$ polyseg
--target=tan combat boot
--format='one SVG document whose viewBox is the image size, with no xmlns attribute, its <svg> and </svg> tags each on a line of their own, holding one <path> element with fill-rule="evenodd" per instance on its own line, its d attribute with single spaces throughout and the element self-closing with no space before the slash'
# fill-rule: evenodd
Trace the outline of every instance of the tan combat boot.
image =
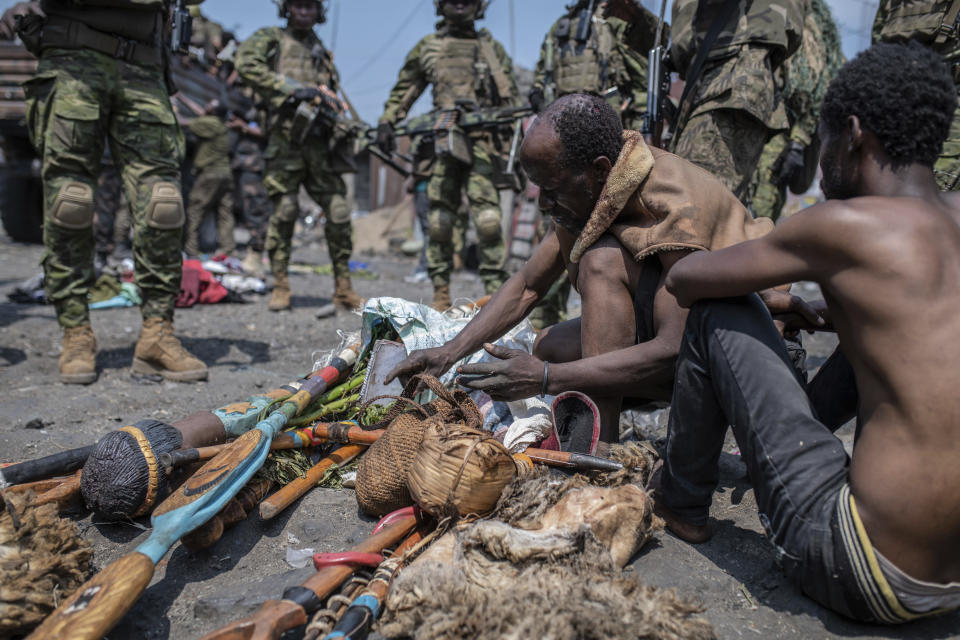
<svg viewBox="0 0 960 640">
<path fill-rule="evenodd" d="M 349 276 L 338 276 L 335 280 L 335 289 L 333 297 L 333 303 L 338 308 L 347 311 L 351 311 L 363 307 L 365 300 L 354 290 Z"/>
<path fill-rule="evenodd" d="M 262 278 L 264 274 L 262 259 L 262 252 L 256 251 L 248 248 L 246 255 L 241 265 L 245 273 L 253 277 Z"/>
<path fill-rule="evenodd" d="M 451 307 L 450 289 L 449 284 L 436 284 L 434 287 L 434 291 L 433 300 L 430 306 L 434 309 L 441 312 L 445 311 Z"/>
<path fill-rule="evenodd" d="M 275 276 L 273 288 L 270 299 L 268 303 L 268 310 L 275 311 L 287 310 L 291 308 L 291 294 L 289 280 L 286 273 L 281 276 Z"/>
<path fill-rule="evenodd" d="M 198 381 L 207 379 L 208 373 L 206 365 L 187 351 L 173 334 L 173 322 L 155 317 L 144 319 L 139 340 L 136 344 L 132 368 L 137 373 L 159 375 L 170 380 L 182 382 Z"/>
<path fill-rule="evenodd" d="M 62 353 L 59 359 L 60 382 L 67 384 L 88 384 L 94 382 L 97 378 L 95 366 L 96 342 L 92 327 L 88 324 L 77 327 L 64 329 L 62 345 Z"/>
</svg>

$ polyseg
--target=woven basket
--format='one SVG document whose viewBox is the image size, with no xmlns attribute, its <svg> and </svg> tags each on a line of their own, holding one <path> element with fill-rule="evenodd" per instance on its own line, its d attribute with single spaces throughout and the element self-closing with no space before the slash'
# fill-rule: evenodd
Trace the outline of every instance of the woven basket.
<svg viewBox="0 0 960 640">
<path fill-rule="evenodd" d="M 409 471 L 407 482 L 411 497 L 425 511 L 437 517 L 472 515 L 484 516 L 493 510 L 503 490 L 517 474 L 515 462 L 507 450 L 487 433 L 463 425 L 435 422 L 430 424 L 424 434 L 420 449 Z"/>
<path fill-rule="evenodd" d="M 429 426 L 446 423 L 458 423 L 477 429 L 483 421 L 474 402 L 462 391 L 449 392 L 435 376 L 419 375 L 413 377 L 407 384 L 395 407 L 375 428 L 387 427 L 385 432 L 360 459 L 356 480 L 356 497 L 361 510 L 370 515 L 379 516 L 413 504 L 407 485 L 408 471 L 419 450 L 424 433 Z M 426 405 L 419 405 L 410 400 L 421 382 L 439 396 Z"/>
</svg>

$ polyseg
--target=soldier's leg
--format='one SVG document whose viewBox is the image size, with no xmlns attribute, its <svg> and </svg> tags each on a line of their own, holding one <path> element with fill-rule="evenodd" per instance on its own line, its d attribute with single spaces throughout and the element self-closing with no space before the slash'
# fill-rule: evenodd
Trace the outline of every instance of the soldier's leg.
<svg viewBox="0 0 960 640">
<path fill-rule="evenodd" d="M 694 115 L 680 133 L 676 146 L 676 154 L 712 173 L 740 199 L 744 200 L 769 132 L 764 124 L 745 111 L 734 109 L 717 109 Z"/>
<path fill-rule="evenodd" d="M 494 184 L 494 168 L 489 150 L 485 144 L 478 143 L 473 146 L 474 164 L 467 180 L 467 195 L 474 224 L 478 238 L 479 272 L 487 294 L 492 293 L 498 289 L 509 276 L 504 269 L 506 250 L 502 232 L 499 193 Z"/>
<path fill-rule="evenodd" d="M 73 56 L 65 51 L 53 49 L 43 52 L 36 76 L 24 85 L 27 101 L 28 125 L 32 141 L 42 161 L 44 224 L 44 248 L 43 263 L 47 295 L 53 304 L 61 327 L 68 329 L 89 325 L 87 294 L 93 282 L 94 237 L 92 228 L 95 210 L 94 194 L 100 169 L 105 131 L 101 118 L 101 107 L 107 88 L 99 69 L 82 63 L 84 56 Z"/>
<path fill-rule="evenodd" d="M 275 279 L 282 279 L 282 283 L 287 283 L 287 272 L 292 251 L 292 241 L 295 225 L 300 213 L 297 196 L 300 185 L 306 174 L 306 167 L 299 148 L 294 148 L 287 138 L 278 132 L 272 135 L 265 152 L 266 170 L 264 178 L 264 185 L 269 195 L 273 210 L 267 230 L 265 246 L 270 260 L 271 272 Z"/>
<path fill-rule="evenodd" d="M 183 249 L 188 256 L 199 256 L 201 252 L 199 245 L 199 232 L 203 219 L 208 211 L 217 205 L 219 185 L 217 176 L 207 172 L 201 171 L 196 177 L 188 196 L 188 205 L 186 211 L 186 219 Z"/>
<path fill-rule="evenodd" d="M 432 174 L 427 187 L 427 194 L 430 201 L 430 210 L 428 216 L 429 231 L 427 251 L 428 272 L 434 288 L 434 302 L 437 307 L 449 306 L 450 293 L 449 288 L 453 246 L 452 242 L 455 216 L 460 206 L 462 189 L 465 178 L 462 164 L 448 157 L 438 157 L 433 165 Z"/>
<path fill-rule="evenodd" d="M 777 184 L 781 156 L 789 143 L 789 137 L 786 132 L 780 132 L 770 139 L 764 147 L 755 172 L 750 184 L 749 194 L 746 199 L 749 207 L 756 217 L 767 217 L 776 221 L 779 217 L 786 200 L 786 185 Z"/>
<path fill-rule="evenodd" d="M 175 301 L 179 291 L 182 268 L 181 237 L 185 214 L 181 190 L 180 167 L 184 153 L 184 140 L 173 113 L 162 72 L 159 68 L 136 65 L 118 61 L 117 83 L 112 96 L 115 107 L 109 126 L 111 151 L 123 178 L 125 190 L 130 202 L 133 236 L 134 280 L 144 298 L 141 310 L 143 321 L 140 337 L 134 351 L 133 370 L 140 373 L 161 375 L 169 380 L 192 381 L 207 379 L 207 366 L 187 351 L 174 335 L 173 321 Z"/>
<path fill-rule="evenodd" d="M 263 183 L 263 175 L 255 172 L 243 172 L 239 179 L 244 221 L 250 234 L 249 248 L 255 251 L 260 252 L 264 250 L 266 232 L 272 208 L 269 197 Z"/>
<path fill-rule="evenodd" d="M 938 185 L 942 190 L 953 191 L 960 190 L 960 106 L 959 104 L 953 118 L 947 138 L 944 142 L 941 154 L 934 165 L 934 171 Z"/>
<path fill-rule="evenodd" d="M 346 184 L 340 175 L 332 171 L 328 153 L 309 150 L 305 153 L 308 169 L 304 184 L 309 195 L 323 208 L 326 220 L 324 230 L 335 283 L 333 302 L 339 309 L 350 310 L 362 306 L 363 300 L 352 287 L 349 270 L 349 263 L 353 248 L 351 216 L 352 206 L 347 197 Z"/>
<path fill-rule="evenodd" d="M 219 175 L 219 183 L 217 191 L 219 200 L 217 207 L 217 229 L 219 252 L 230 256 L 235 252 L 236 244 L 234 237 L 235 220 L 234 215 L 233 182 L 232 173 L 228 171 Z"/>
</svg>

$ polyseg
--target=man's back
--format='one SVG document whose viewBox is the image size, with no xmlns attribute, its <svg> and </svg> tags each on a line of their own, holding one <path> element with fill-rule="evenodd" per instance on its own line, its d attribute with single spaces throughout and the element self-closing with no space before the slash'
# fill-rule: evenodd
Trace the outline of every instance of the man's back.
<svg viewBox="0 0 960 640">
<path fill-rule="evenodd" d="M 960 360 L 960 313 L 960 205 L 939 194 L 929 197 L 868 197 L 833 203 L 829 211 L 829 238 L 825 238 L 821 285 L 844 349 L 857 375 L 862 433 L 855 446 L 849 478 L 862 518 L 875 546 L 900 568 L 918 578 L 939 582 L 960 581 L 960 554 L 956 549 L 960 533 L 960 468 L 955 463 L 960 447 L 960 400 L 952 373 Z"/>
</svg>

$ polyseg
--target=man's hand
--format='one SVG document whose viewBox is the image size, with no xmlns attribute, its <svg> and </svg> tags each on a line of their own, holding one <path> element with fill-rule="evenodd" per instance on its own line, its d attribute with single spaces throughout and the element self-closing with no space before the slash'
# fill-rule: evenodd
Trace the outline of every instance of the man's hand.
<svg viewBox="0 0 960 640">
<path fill-rule="evenodd" d="M 827 318 L 827 310 L 826 305 L 823 301 L 807 302 L 800 297 L 778 289 L 766 289 L 757 293 L 783 332 L 787 333 L 802 330 L 812 332 L 816 330 L 831 330 Z"/>
<path fill-rule="evenodd" d="M 17 17 L 35 14 L 41 17 L 46 17 L 41 9 L 39 1 L 32 1 L 30 2 L 18 2 L 7 10 L 0 19 L 0 39 L 11 40 L 15 38 L 15 27 Z"/>
<path fill-rule="evenodd" d="M 804 146 L 800 143 L 796 141 L 792 141 L 784 154 L 780 157 L 777 178 L 777 184 L 782 185 L 789 184 L 804 170 Z"/>
<path fill-rule="evenodd" d="M 437 377 L 442 375 L 458 360 L 445 347 L 441 346 L 433 348 L 415 351 L 393 369 L 384 380 L 386 385 L 399 376 L 401 382 L 405 384 L 410 377 L 420 373 L 425 373 Z"/>
<path fill-rule="evenodd" d="M 462 375 L 458 379 L 459 384 L 474 390 L 484 391 L 495 400 L 507 401 L 532 397 L 540 393 L 543 385 L 544 365 L 543 361 L 523 351 L 506 348 L 487 343 L 483 347 L 489 354 L 501 360 L 496 362 L 488 362 L 461 366 L 457 372 Z"/>
<path fill-rule="evenodd" d="M 378 124 L 376 132 L 376 144 L 386 155 L 391 155 L 396 147 L 395 135 L 393 127 L 389 122 L 382 122 Z"/>
</svg>

